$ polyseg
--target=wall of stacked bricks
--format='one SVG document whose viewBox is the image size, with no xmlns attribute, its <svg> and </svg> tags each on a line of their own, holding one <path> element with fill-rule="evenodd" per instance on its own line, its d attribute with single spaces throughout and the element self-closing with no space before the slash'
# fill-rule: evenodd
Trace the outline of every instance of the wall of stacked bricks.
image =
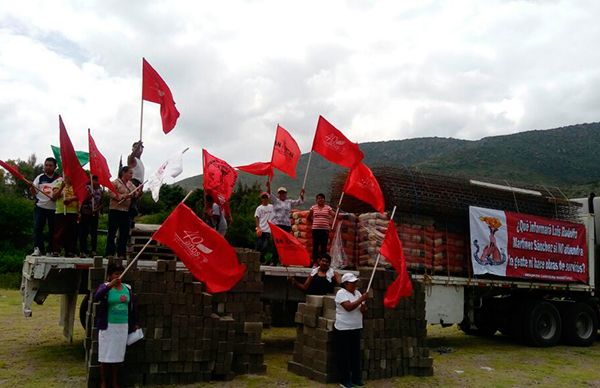
<svg viewBox="0 0 600 388">
<path fill-rule="evenodd" d="M 429 376 L 433 375 L 433 360 L 426 345 L 425 288 L 423 284 L 413 281 L 414 291 L 412 297 L 402 299 L 396 309 L 384 309 L 383 298 L 386 290 L 396 277 L 395 271 L 381 269 L 376 271 L 372 287 L 373 298 L 369 299 L 367 303 L 368 308 L 363 317 L 362 348 L 362 371 L 364 380 L 374 380 L 406 375 Z M 288 370 L 292 372 L 322 383 L 338 382 L 334 346 L 335 298 L 332 294 L 325 296 L 307 296 L 306 303 L 300 303 L 295 317 L 297 333 L 292 360 L 288 364 Z M 372 269 L 364 266 L 360 271 L 361 283 L 364 287 L 368 283 Z"/>
<path fill-rule="evenodd" d="M 230 380 L 237 374 L 254 373 L 263 373 L 267 370 L 264 361 L 264 345 L 261 339 L 263 326 L 262 321 L 263 308 L 261 300 L 262 288 L 259 267 L 259 253 L 240 248 L 238 258 L 249 268 L 243 279 L 230 292 L 211 295 L 206 292 L 203 284 L 196 281 L 187 270 L 177 270 L 175 260 L 158 260 L 155 270 L 135 269 L 127 273 L 124 280 L 132 286 L 138 300 L 140 325 L 145 333 L 145 339 L 127 348 L 123 375 L 129 384 L 178 384 L 215 380 Z M 94 326 L 95 304 L 91 302 L 86 319 L 86 363 L 88 370 L 88 387 L 97 386 L 99 378 L 98 349 L 98 331 Z M 106 279 L 101 260 L 95 260 L 95 266 L 89 270 L 89 289 L 93 290 Z"/>
</svg>

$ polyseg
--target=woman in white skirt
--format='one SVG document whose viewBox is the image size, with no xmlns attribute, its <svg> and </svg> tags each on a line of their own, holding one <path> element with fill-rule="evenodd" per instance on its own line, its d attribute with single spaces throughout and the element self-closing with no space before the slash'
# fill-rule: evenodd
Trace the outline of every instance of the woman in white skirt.
<svg viewBox="0 0 600 388">
<path fill-rule="evenodd" d="M 101 387 L 107 387 L 107 375 L 110 374 L 111 386 L 118 387 L 118 368 L 124 360 L 128 334 L 134 331 L 139 327 L 137 323 L 137 308 L 134 295 L 129 285 L 122 283 L 119 277 L 123 271 L 123 266 L 110 264 L 107 270 L 108 281 L 100 285 L 94 295 L 94 301 L 99 303 L 96 312 L 96 325 L 99 330 L 98 338 L 99 342 L 98 360 L 101 365 Z"/>
</svg>

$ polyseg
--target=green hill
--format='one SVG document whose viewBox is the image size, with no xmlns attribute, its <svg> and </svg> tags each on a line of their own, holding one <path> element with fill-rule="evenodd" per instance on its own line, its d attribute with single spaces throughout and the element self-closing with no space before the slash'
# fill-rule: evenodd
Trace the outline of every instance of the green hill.
<svg viewBox="0 0 600 388">
<path fill-rule="evenodd" d="M 511 182 L 527 182 L 561 187 L 568 194 L 574 196 L 586 196 L 588 191 L 600 189 L 600 169 L 598 165 L 600 146 L 600 123 L 590 123 L 545 130 L 533 130 L 509 135 L 488 137 L 475 141 L 436 137 L 365 143 L 359 144 L 365 155 L 365 162 L 369 167 L 382 166 L 407 166 L 428 172 L 473 177 L 482 179 L 507 180 Z M 313 154 L 306 186 L 308 199 L 320 191 L 329 196 L 331 181 L 336 174 L 342 173 L 344 169 L 330 163 L 318 155 Z M 309 154 L 303 154 L 297 170 L 298 179 L 294 180 L 277 172 L 273 183 L 274 187 L 285 185 L 292 196 L 297 195 L 303 179 Z M 176 183 L 186 189 L 202 186 L 202 176 L 195 176 Z M 256 183 L 264 185 L 265 179 L 240 172 L 239 183 L 249 185 Z"/>
</svg>

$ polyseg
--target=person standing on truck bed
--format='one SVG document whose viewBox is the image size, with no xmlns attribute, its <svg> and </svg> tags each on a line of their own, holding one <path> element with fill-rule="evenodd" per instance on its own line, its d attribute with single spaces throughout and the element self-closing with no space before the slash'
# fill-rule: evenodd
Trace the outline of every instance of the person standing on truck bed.
<svg viewBox="0 0 600 388">
<path fill-rule="evenodd" d="M 55 229 L 53 239 L 53 256 L 59 256 L 62 249 L 64 248 L 64 257 L 74 257 L 77 243 L 77 225 L 79 205 L 78 199 L 75 194 L 70 177 L 66 174 L 63 178 L 57 179 L 54 184 L 52 195 L 56 202 L 55 217 Z"/>
<path fill-rule="evenodd" d="M 284 187 L 279 187 L 275 196 L 271 191 L 270 180 L 266 184 L 267 188 L 267 192 L 270 196 L 273 206 L 273 214 L 272 223 L 289 233 L 292 229 L 290 219 L 291 208 L 302 204 L 304 200 L 304 189 L 301 189 L 299 198 L 297 200 L 287 199 L 287 189 Z M 274 265 L 278 265 L 279 259 L 278 253 L 275 244 L 273 244 L 273 254 L 271 264 Z"/>
<path fill-rule="evenodd" d="M 312 255 L 313 265 L 318 265 L 318 258 L 322 257 L 327 251 L 329 232 L 331 228 L 331 224 L 335 214 L 333 210 L 325 201 L 325 195 L 321 193 L 316 195 L 316 204 L 311 207 L 307 219 L 312 225 L 313 249 Z"/>
<path fill-rule="evenodd" d="M 111 387 L 119 387 L 118 374 L 119 366 L 124 360 L 126 350 L 128 335 L 139 328 L 136 298 L 130 286 L 121 282 L 120 276 L 124 270 L 122 266 L 111 263 L 107 269 L 108 281 L 100 285 L 94 294 L 93 302 L 99 302 L 96 312 L 96 325 L 98 329 L 98 360 L 100 367 L 101 386 L 106 388 L 108 376 L 110 374 Z"/>
<path fill-rule="evenodd" d="M 143 184 L 145 175 L 145 167 L 141 159 L 144 148 L 142 141 L 134 142 L 132 146 L 132 153 L 128 157 L 128 166 L 132 172 L 132 177 L 131 181 L 136 188 Z M 138 205 L 138 198 L 131 198 L 130 215 L 130 228 L 135 227 L 135 217 L 139 214 Z M 140 196 L 143 191 L 143 187 L 139 189 Z"/>
<path fill-rule="evenodd" d="M 130 223 L 129 212 L 132 198 L 136 198 L 139 194 L 139 191 L 135 191 L 136 187 L 131 181 L 132 177 L 132 170 L 127 166 L 123 166 L 119 172 L 119 178 L 112 182 L 118 194 L 109 191 L 110 200 L 108 218 L 108 232 L 105 252 L 105 256 L 112 256 L 117 255 L 124 258 L 126 254 L 126 245 L 129 237 Z M 117 244 L 115 246 L 115 239 L 118 229 L 119 235 Z"/>
<path fill-rule="evenodd" d="M 31 195 L 35 196 L 33 242 L 34 247 L 32 256 L 38 256 L 43 255 L 47 252 L 53 252 L 52 241 L 54 233 L 55 200 L 48 197 L 52 197 L 52 188 L 55 180 L 61 177 L 55 173 L 57 165 L 56 159 L 49 157 L 45 159 L 43 170 L 44 172 L 35 178 L 30 189 Z M 45 246 L 43 232 L 46 223 L 48 227 L 47 247 Z"/>
<path fill-rule="evenodd" d="M 273 213 L 273 205 L 269 203 L 269 194 L 263 191 L 260 195 L 261 204 L 256 208 L 255 212 L 256 234 L 257 238 L 256 243 L 256 250 L 260 252 L 261 256 L 260 259 L 261 263 L 265 263 L 265 258 L 271 238 L 271 232 L 269 222 L 272 221 Z"/>
<path fill-rule="evenodd" d="M 88 195 L 85 201 L 83 201 L 80 212 L 79 235 L 79 249 L 81 257 L 87 257 L 88 255 L 92 257 L 96 255 L 97 247 L 97 236 L 99 216 L 102 206 L 102 202 L 103 190 L 98 181 L 98 177 L 94 174 L 91 184 L 86 186 L 88 193 Z M 91 252 L 88 252 L 88 247 L 87 243 L 88 235 L 90 236 L 91 242 Z"/>
</svg>

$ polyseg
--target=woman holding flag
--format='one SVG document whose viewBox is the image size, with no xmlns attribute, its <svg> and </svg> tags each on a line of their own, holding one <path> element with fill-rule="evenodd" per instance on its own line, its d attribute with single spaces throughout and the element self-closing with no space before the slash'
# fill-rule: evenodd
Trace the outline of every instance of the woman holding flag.
<svg viewBox="0 0 600 388">
<path fill-rule="evenodd" d="M 105 256 L 114 256 L 116 254 L 121 257 L 125 257 L 127 240 L 129 236 L 130 226 L 129 212 L 132 198 L 137 198 L 140 192 L 136 190 L 136 186 L 131 182 L 133 171 L 127 166 L 123 166 L 119 172 L 119 178 L 113 181 L 112 183 L 117 193 L 109 192 L 110 200 L 108 218 L 108 233 L 105 254 Z M 119 235 L 117 244 L 115 246 L 115 238 L 118 229 Z"/>
<path fill-rule="evenodd" d="M 361 350 L 360 346 L 361 338 L 361 333 L 363 326 L 363 313 L 367 307 L 363 304 L 368 297 L 368 293 L 362 294 L 357 289 L 357 283 L 359 279 L 352 273 L 347 273 L 342 276 L 341 283 L 342 287 L 337 293 L 335 298 L 336 308 L 336 320 L 334 324 L 335 331 L 334 332 L 336 355 L 338 363 L 338 370 L 340 381 L 342 387 L 363 386 L 361 366 Z"/>
</svg>

